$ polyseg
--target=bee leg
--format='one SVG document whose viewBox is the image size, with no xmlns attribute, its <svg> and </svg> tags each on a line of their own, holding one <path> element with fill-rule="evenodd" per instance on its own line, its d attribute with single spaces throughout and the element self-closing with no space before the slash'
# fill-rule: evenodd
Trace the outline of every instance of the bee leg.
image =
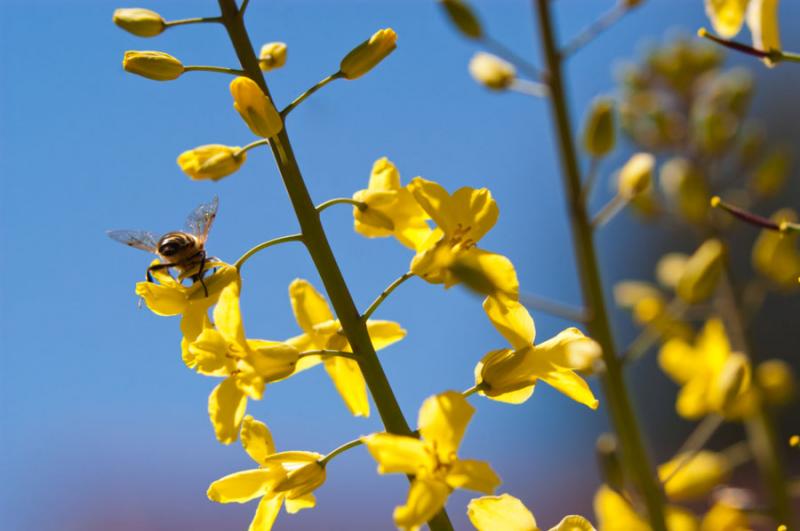
<svg viewBox="0 0 800 531">
<path fill-rule="evenodd" d="M 161 263 L 159 264 L 152 265 L 147 268 L 146 275 L 147 281 L 153 283 L 154 281 L 152 274 L 152 271 L 155 271 L 171 267 L 175 264 L 167 263 Z"/>
<path fill-rule="evenodd" d="M 204 272 L 203 270 L 206 263 L 206 256 L 205 252 L 202 252 L 198 275 L 200 282 L 203 287 L 206 299 L 209 295 L 207 287 L 204 281 Z"/>
</svg>

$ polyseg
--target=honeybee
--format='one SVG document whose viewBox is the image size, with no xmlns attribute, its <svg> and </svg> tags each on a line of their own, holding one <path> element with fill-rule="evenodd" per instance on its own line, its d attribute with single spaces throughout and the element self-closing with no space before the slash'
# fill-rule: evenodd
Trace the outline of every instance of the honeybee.
<svg viewBox="0 0 800 531">
<path fill-rule="evenodd" d="M 146 272 L 146 277 L 149 282 L 153 282 L 152 272 L 163 269 L 175 268 L 179 274 L 179 279 L 188 277 L 194 282 L 199 281 L 202 285 L 206 296 L 208 296 L 208 291 L 203 279 L 204 268 L 208 262 L 216 259 L 207 257 L 205 246 L 209 231 L 216 216 L 218 205 L 218 198 L 214 197 L 210 202 L 199 205 L 187 217 L 184 230 L 169 232 L 160 237 L 148 231 L 116 230 L 107 231 L 108 236 L 117 241 L 126 245 L 147 251 L 157 255 L 162 263 L 151 265 Z"/>
</svg>

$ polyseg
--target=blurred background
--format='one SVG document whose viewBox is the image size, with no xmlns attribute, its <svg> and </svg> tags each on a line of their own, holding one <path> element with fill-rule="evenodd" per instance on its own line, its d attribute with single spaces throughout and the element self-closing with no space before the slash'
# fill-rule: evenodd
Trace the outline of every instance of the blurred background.
<svg viewBox="0 0 800 531">
<path fill-rule="evenodd" d="M 180 228 L 189 210 L 218 194 L 221 207 L 207 246 L 212 254 L 231 262 L 256 243 L 296 231 L 296 223 L 276 168 L 267 151 L 253 151 L 242 171 L 217 183 L 191 183 L 174 163 L 179 152 L 206 143 L 246 145 L 252 136 L 232 108 L 226 75 L 191 73 L 172 83 L 157 83 L 124 73 L 120 65 L 124 50 L 163 50 L 190 64 L 237 66 L 225 31 L 215 25 L 179 27 L 148 41 L 129 35 L 110 23 L 114 7 L 132 7 L 105 1 L 1 0 L 0 23 L 0 357 L 0 528 L 12 530 L 89 530 L 246 529 L 257 505 L 217 505 L 204 494 L 210 481 L 253 465 L 238 443 L 225 448 L 216 442 L 206 412 L 207 397 L 216 382 L 188 371 L 180 358 L 178 321 L 138 309 L 134 289 L 151 257 L 112 242 L 103 232 L 117 227 L 163 232 Z M 277 40 L 289 43 L 288 65 L 267 76 L 274 96 L 282 105 L 338 67 L 341 56 L 376 30 L 390 25 L 399 33 L 398 50 L 365 78 L 331 84 L 292 113 L 287 126 L 314 201 L 346 196 L 366 186 L 372 161 L 385 155 L 397 164 L 405 182 L 420 174 L 453 190 L 460 186 L 489 187 L 500 206 L 501 218 L 482 246 L 512 258 L 524 291 L 577 305 L 580 297 L 546 101 L 512 93 L 492 94 L 469 78 L 467 62 L 477 49 L 454 32 L 433 0 L 330 1 L 318 0 L 253 0 L 246 17 L 254 45 Z M 541 384 L 526 405 L 510 406 L 475 397 L 476 412 L 460 454 L 490 461 L 504 481 L 501 489 L 522 499 L 546 529 L 571 512 L 591 516 L 591 499 L 598 484 L 593 447 L 607 423 L 605 407 L 594 413 Z M 410 334 L 380 355 L 401 404 L 412 425 L 422 400 L 438 391 L 470 387 L 474 364 L 488 351 L 506 345 L 483 315 L 479 299 L 458 288 L 448 291 L 413 279 L 395 292 L 376 316 L 400 322 Z M 618 92 L 615 74 L 622 61 L 639 61 L 646 46 L 708 25 L 700 0 L 649 0 L 568 62 L 568 86 L 576 125 L 594 95 Z M 278 450 L 299 449 L 327 452 L 348 439 L 382 429 L 376 411 L 369 420 L 351 417 L 321 368 L 268 387 L 262 402 L 251 402 L 248 412 L 271 426 Z M 391 529 L 391 509 L 405 500 L 407 484 L 402 476 L 377 476 L 374 461 L 359 448 L 332 461 L 316 509 L 278 518 L 277 529 Z M 287 285 L 297 276 L 321 285 L 308 257 L 297 244 L 268 249 L 250 261 L 244 274 L 243 308 L 248 336 L 280 340 L 300 333 L 289 307 Z M 657 259 L 666 251 L 692 252 L 697 243 L 684 229 L 658 221 L 646 224 L 627 211 L 603 229 L 598 238 L 606 288 L 625 278 L 651 279 Z M 323 219 L 340 264 L 361 309 L 408 267 L 411 254 L 393 240 L 367 240 L 353 233 L 350 207 L 327 210 Z M 766 143 L 800 146 L 799 66 L 787 64 L 771 70 L 749 57 L 733 56 L 724 65 L 746 67 L 754 77 L 753 115 L 764 125 Z M 675 386 L 658 370 L 653 353 L 629 371 L 629 382 L 656 461 L 668 460 L 693 427 L 674 414 Z M 751 325 L 757 358 L 781 357 L 798 366 L 800 297 L 771 294 Z M 542 63 L 530 1 L 474 0 L 490 34 L 536 65 Z M 613 6 L 612 0 L 557 0 L 558 29 L 563 41 Z M 141 1 L 135 6 L 154 9 L 168 19 L 217 15 L 216 1 Z M 782 36 L 786 50 L 800 51 L 800 4 L 781 4 Z M 611 195 L 607 178 L 636 148 L 623 144 L 603 166 L 594 204 L 599 208 Z M 800 192 L 795 164 L 782 194 L 757 206 L 763 214 L 798 203 Z M 748 252 L 757 231 L 744 226 L 736 231 L 737 271 L 749 275 Z M 457 491 L 447 505 L 457 530 L 470 528 L 464 512 L 471 493 Z M 539 341 L 573 323 L 534 311 Z M 638 333 L 626 312 L 613 314 L 620 347 Z M 789 407 L 780 422 L 782 440 L 800 429 L 797 407 Z M 731 424 L 714 439 L 717 447 L 742 438 L 741 428 Z M 739 484 L 753 484 L 746 467 Z M 797 451 L 786 462 L 797 471 Z"/>
</svg>

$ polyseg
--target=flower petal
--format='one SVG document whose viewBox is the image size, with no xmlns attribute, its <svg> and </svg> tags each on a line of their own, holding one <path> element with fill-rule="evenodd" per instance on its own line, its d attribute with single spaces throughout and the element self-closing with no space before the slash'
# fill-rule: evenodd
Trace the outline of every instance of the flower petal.
<svg viewBox="0 0 800 531">
<path fill-rule="evenodd" d="M 708 399 L 710 383 L 707 377 L 700 373 L 699 377 L 695 377 L 683 386 L 679 391 L 676 403 L 676 410 L 679 415 L 687 419 L 697 419 L 708 413 L 710 409 Z"/>
<path fill-rule="evenodd" d="M 247 398 L 243 392 L 238 389 L 234 378 L 227 378 L 215 388 L 209 396 L 208 405 L 209 416 L 215 431 L 216 438 L 223 444 L 230 444 L 237 439 L 239 428 L 246 410 Z"/>
<path fill-rule="evenodd" d="M 585 380 L 572 370 L 563 369 L 546 373 L 540 379 L 577 402 L 585 405 L 594 410 L 598 408 L 599 402 L 595 397 Z"/>
<path fill-rule="evenodd" d="M 702 356 L 697 354 L 691 345 L 679 338 L 672 338 L 663 344 L 659 352 L 658 359 L 659 367 L 677 383 L 682 384 L 690 380 L 704 366 Z"/>
<path fill-rule="evenodd" d="M 595 529 L 591 523 L 583 517 L 578 515 L 570 515 L 565 517 L 555 526 L 548 531 L 595 531 Z"/>
<path fill-rule="evenodd" d="M 435 516 L 444 506 L 451 490 L 444 482 L 428 479 L 416 478 L 411 484 L 407 500 L 405 505 L 396 507 L 394 513 L 394 523 L 403 530 L 418 528 Z"/>
<path fill-rule="evenodd" d="M 302 496 L 289 499 L 288 497 L 285 501 L 286 511 L 290 514 L 295 514 L 301 510 L 315 507 L 316 503 L 316 499 L 313 493 L 309 493 Z"/>
<path fill-rule="evenodd" d="M 390 321 L 370 320 L 366 324 L 370 338 L 376 351 L 380 350 L 403 339 L 407 333 L 398 323 Z"/>
<path fill-rule="evenodd" d="M 707 15 L 711 21 L 712 25 L 717 33 L 726 38 L 730 38 L 736 35 L 741 28 L 744 22 L 747 5 L 749 0 L 705 0 L 705 6 Z"/>
<path fill-rule="evenodd" d="M 455 260 L 450 266 L 450 271 L 457 280 L 478 293 L 491 296 L 501 294 L 515 300 L 519 297 L 519 283 L 513 263 L 505 256 L 473 247 L 465 251 L 457 254 Z"/>
<path fill-rule="evenodd" d="M 259 503 L 255 514 L 248 531 L 271 531 L 283 503 L 283 495 L 272 495 L 270 496 L 264 496 Z"/>
<path fill-rule="evenodd" d="M 332 356 L 324 360 L 324 365 L 335 386 L 353 416 L 359 416 L 368 417 L 370 410 L 369 402 L 366 387 L 366 383 L 357 362 L 347 358 L 336 356 Z"/>
<path fill-rule="evenodd" d="M 483 461 L 467 459 L 457 459 L 448 472 L 445 481 L 453 488 L 461 488 L 478 491 L 487 494 L 492 494 L 502 482 L 488 463 Z"/>
<path fill-rule="evenodd" d="M 219 503 L 244 503 L 261 496 L 268 492 L 275 475 L 274 471 L 267 469 L 252 469 L 234 473 L 217 480 L 210 485 L 207 494 L 209 499 Z"/>
<path fill-rule="evenodd" d="M 246 339 L 241 314 L 239 301 L 240 295 L 240 282 L 231 282 L 221 291 L 218 302 L 213 312 L 214 322 L 216 328 L 228 342 L 232 344 L 232 354 L 240 357 L 244 356 Z"/>
<path fill-rule="evenodd" d="M 408 189 L 422 208 L 445 234 L 451 235 L 456 228 L 456 214 L 453 209 L 450 195 L 441 185 L 435 182 L 424 179 L 420 177 L 416 177 L 408 184 Z"/>
<path fill-rule="evenodd" d="M 251 415 L 246 415 L 243 420 L 241 430 L 241 441 L 245 450 L 252 459 L 263 466 L 265 458 L 274 453 L 276 449 L 272 435 L 266 424 L 255 419 Z"/>
<path fill-rule="evenodd" d="M 532 345 L 535 338 L 535 328 L 534 321 L 525 307 L 517 301 L 505 296 L 500 295 L 487 297 L 483 303 L 483 307 L 491 322 L 501 335 L 516 349 L 521 349 Z"/>
<path fill-rule="evenodd" d="M 419 412 L 418 425 L 422 439 L 435 445 L 440 461 L 446 463 L 453 461 L 467 426 L 475 410 L 460 393 L 453 391 L 448 391 L 428 398 L 425 400 Z"/>
<path fill-rule="evenodd" d="M 246 341 L 249 348 L 247 360 L 257 374 L 267 382 L 272 382 L 285 378 L 293 373 L 298 360 L 299 352 L 294 346 L 281 342 L 254 339 Z"/>
<path fill-rule="evenodd" d="M 161 285 L 150 282 L 138 282 L 136 285 L 136 294 L 142 298 L 149 309 L 158 315 L 165 316 L 169 316 L 181 314 L 187 308 L 188 302 L 188 297 L 186 289 L 182 286 L 169 286 Z"/>
<path fill-rule="evenodd" d="M 187 366 L 201 374 L 212 376 L 229 376 L 235 369 L 235 360 L 228 356 L 228 343 L 218 331 L 211 328 L 206 328 L 192 343 L 188 344 L 183 359 Z"/>
<path fill-rule="evenodd" d="M 360 438 L 378 464 L 378 470 L 379 474 L 402 473 L 414 475 L 423 470 L 431 470 L 435 467 L 435 463 L 426 443 L 413 437 L 396 435 L 387 433 L 378 433 Z"/>
<path fill-rule="evenodd" d="M 471 240 L 473 244 L 478 242 L 496 223 L 499 216 L 499 210 L 489 190 L 485 188 L 475 189 L 468 187 L 462 187 L 452 195 L 452 208 L 455 213 L 457 223 L 464 227 L 467 232 L 465 238 Z"/>
<path fill-rule="evenodd" d="M 703 499 L 714 487 L 727 480 L 730 470 L 728 463 L 722 454 L 704 450 L 693 456 L 689 456 L 684 453 L 679 454 L 669 461 L 659 466 L 657 470 L 660 481 L 668 480 L 664 485 L 667 496 L 673 501 L 687 501 Z"/>
<path fill-rule="evenodd" d="M 313 328 L 316 324 L 334 319 L 329 307 L 325 299 L 307 280 L 301 279 L 296 279 L 289 285 L 289 295 L 293 311 L 298 324 L 303 331 L 313 335 Z"/>
<path fill-rule="evenodd" d="M 499 496 L 489 496 L 473 499 L 469 502 L 467 514 L 474 527 L 479 531 L 496 531 L 500 530 L 517 531 L 539 531 L 534 516 L 520 500 L 508 494 L 503 494 Z"/>
</svg>

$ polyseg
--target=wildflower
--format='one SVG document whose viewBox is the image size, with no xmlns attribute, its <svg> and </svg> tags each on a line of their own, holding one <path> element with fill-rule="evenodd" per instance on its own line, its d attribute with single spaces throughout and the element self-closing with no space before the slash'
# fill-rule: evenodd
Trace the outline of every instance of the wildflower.
<svg viewBox="0 0 800 531">
<path fill-rule="evenodd" d="M 585 336 L 576 328 L 568 328 L 542 344 L 534 345 L 535 331 L 534 323 L 529 313 L 519 302 L 495 297 L 488 297 L 484 302 L 483 306 L 492 324 L 511 344 L 512 348 L 491 351 L 475 367 L 475 381 L 482 394 L 494 400 L 517 404 L 526 401 L 532 394 L 538 379 L 543 381 L 574 400 L 593 409 L 598 408 L 598 401 L 587 384 L 574 370 L 590 367 L 593 361 L 600 356 L 600 348 L 596 342 Z"/>
<path fill-rule="evenodd" d="M 451 21 L 462 34 L 468 38 L 473 39 L 480 39 L 483 35 L 482 28 L 480 22 L 470 6 L 462 0 L 440 0 L 440 2 Z"/>
<path fill-rule="evenodd" d="M 747 26 L 751 31 L 753 47 L 766 52 L 781 51 L 778 18 L 778 8 L 779 0 L 750 0 L 747 10 L 746 17 Z M 764 57 L 764 61 L 766 65 L 772 67 L 776 63 L 769 57 Z"/>
<path fill-rule="evenodd" d="M 358 190 L 352 198 L 364 204 L 365 208 L 354 207 L 353 211 L 355 231 L 369 238 L 393 236 L 404 245 L 414 250 L 432 233 L 426 222 L 429 217 L 417 203 L 408 188 L 401 186 L 400 175 L 395 165 L 385 157 L 374 161 L 367 190 Z"/>
<path fill-rule="evenodd" d="M 796 288 L 797 284 L 797 279 L 800 274 L 800 252 L 797 247 L 798 234 L 767 230 L 763 230 L 753 246 L 751 260 L 754 268 L 757 272 L 784 289 Z M 781 209 L 772 215 L 770 219 L 778 224 L 785 222 L 797 222 L 797 216 L 792 209 Z"/>
<path fill-rule="evenodd" d="M 668 253 L 660 258 L 656 266 L 656 278 L 660 284 L 668 288 L 675 289 L 677 286 L 685 270 L 688 258 L 688 256 L 682 253 Z"/>
<path fill-rule="evenodd" d="M 789 403 L 796 393 L 796 380 L 791 365 L 784 361 L 779 359 L 771 359 L 761 363 L 756 367 L 755 376 L 759 390 L 767 402 L 774 405 L 783 405 Z"/>
<path fill-rule="evenodd" d="M 659 365 L 674 380 L 682 386 L 677 399 L 676 406 L 677 412 L 682 416 L 689 419 L 695 419 L 710 413 L 730 414 L 735 403 L 748 391 L 750 383 L 750 367 L 744 354 L 732 352 L 722 323 L 719 319 L 713 318 L 708 320 L 692 346 L 680 338 L 673 338 L 663 345 L 659 354 Z"/>
<path fill-rule="evenodd" d="M 534 515 L 530 512 L 520 500 L 508 494 L 504 494 L 497 496 L 486 496 L 470 500 L 468 507 L 468 517 L 475 528 L 479 531 L 511 530 L 516 531 L 539 531 Z M 595 531 L 591 523 L 581 516 L 572 515 L 564 517 L 560 523 L 553 527 L 548 531 Z"/>
<path fill-rule="evenodd" d="M 658 475 L 661 481 L 665 481 L 665 492 L 670 499 L 676 501 L 685 501 L 701 499 L 718 485 L 726 481 L 730 475 L 730 465 L 722 454 L 703 450 L 695 455 L 679 454 L 669 461 L 658 467 Z"/>
<path fill-rule="evenodd" d="M 604 484 L 597 492 L 594 499 L 594 509 L 598 524 L 599 531 L 652 531 L 649 523 L 640 515 L 636 511 L 624 497 Z M 667 506 L 665 510 L 666 526 L 669 531 L 693 531 L 697 529 L 697 522 L 695 516 L 689 511 L 677 506 Z"/>
<path fill-rule="evenodd" d="M 346 79 L 355 79 L 362 76 L 371 70 L 396 48 L 397 35 L 392 28 L 380 29 L 368 39 L 348 53 L 340 63 L 340 71 Z"/>
<path fill-rule="evenodd" d="M 504 90 L 510 87 L 513 83 L 516 77 L 516 70 L 512 64 L 507 62 L 496 56 L 485 52 L 479 52 L 472 57 L 469 64 L 469 72 L 476 81 L 493 90 Z"/>
<path fill-rule="evenodd" d="M 614 104 L 612 99 L 607 97 L 598 97 L 592 103 L 590 111 L 583 129 L 583 146 L 585 151 L 590 155 L 598 158 L 603 157 L 609 153 L 614 148 L 616 137 L 614 123 Z"/>
<path fill-rule="evenodd" d="M 744 22 L 748 3 L 751 0 L 705 0 L 705 6 L 706 12 L 716 32 L 722 36 L 728 38 L 735 36 L 741 28 Z"/>
<path fill-rule="evenodd" d="M 123 64 L 123 68 L 128 72 L 139 75 L 152 80 L 161 81 L 175 80 L 182 75 L 184 71 L 184 66 L 178 59 L 166 53 L 158 51 L 128 51 L 124 53 Z"/>
<path fill-rule="evenodd" d="M 704 301 L 713 295 L 722 272 L 724 256 L 724 246 L 718 239 L 709 239 L 702 244 L 686 262 L 685 269 L 676 287 L 676 292 L 679 297 L 689 304 L 693 304 Z"/>
<path fill-rule="evenodd" d="M 313 491 L 325 482 L 325 468 L 318 462 L 323 456 L 315 452 L 297 451 L 275 453 L 275 448 L 270 431 L 265 424 L 248 416 L 243 419 L 241 434 L 242 443 L 247 453 L 260 466 L 255 469 L 246 470 L 228 475 L 212 483 L 209 487 L 207 495 L 210 500 L 220 503 L 244 503 L 260 497 L 261 499 L 250 526 L 250 530 L 270 531 L 282 506 L 291 514 L 307 508 L 312 508 L 317 504 Z"/>
<path fill-rule="evenodd" d="M 194 180 L 201 180 L 208 179 L 216 181 L 238 170 L 246 159 L 246 154 L 240 147 L 212 144 L 198 147 L 184 152 L 178 157 L 177 162 L 181 169 Z"/>
<path fill-rule="evenodd" d="M 669 160 L 662 165 L 659 175 L 660 186 L 667 199 L 677 208 L 677 212 L 688 222 L 698 224 L 705 222 L 708 216 L 708 210 L 709 192 L 707 184 L 703 176 L 692 164 L 689 160 L 680 157 L 676 157 Z"/>
<path fill-rule="evenodd" d="M 136 8 L 123 8 L 114 10 L 112 20 L 116 25 L 132 34 L 142 37 L 150 37 L 158 35 L 166 29 L 165 20 L 157 13 L 148 9 Z"/>
<path fill-rule="evenodd" d="M 748 518 L 747 513 L 738 507 L 722 501 L 717 501 L 704 516 L 700 524 L 699 531 L 744 531 L 752 529 L 752 525 Z M 781 531 L 779 526 L 778 531 Z"/>
<path fill-rule="evenodd" d="M 237 77 L 230 83 L 230 91 L 234 101 L 234 107 L 255 135 L 265 138 L 270 138 L 278 134 L 283 128 L 282 119 L 272 102 L 264 93 L 255 81 L 246 77 Z"/>
<path fill-rule="evenodd" d="M 378 473 L 403 473 L 415 476 L 410 488 L 406 504 L 395 509 L 394 514 L 395 525 L 403 529 L 417 529 L 441 510 L 451 492 L 459 487 L 491 494 L 500 485 L 500 480 L 488 464 L 481 461 L 457 458 L 457 451 L 474 409 L 459 392 L 449 391 L 426 399 L 419 412 L 418 424 L 420 439 L 386 433 L 378 433 L 362 438 L 370 453 L 378 463 Z"/>
<path fill-rule="evenodd" d="M 352 351 L 338 320 L 334 318 L 323 296 L 306 280 L 296 279 L 289 285 L 289 292 L 293 313 L 303 333 L 286 341 L 302 352 L 314 350 L 336 350 L 346 352 Z M 369 404 L 365 381 L 358 364 L 355 360 L 337 356 L 315 356 L 303 356 L 295 371 L 305 370 L 322 362 L 338 391 L 351 413 L 356 416 L 369 416 Z M 407 332 L 397 323 L 389 321 L 368 320 L 366 325 L 375 350 L 380 350 L 402 339 Z"/>
<path fill-rule="evenodd" d="M 259 58 L 259 65 L 261 70 L 265 72 L 280 68 L 285 65 L 287 58 L 287 45 L 282 42 L 272 42 L 263 45 L 260 51 Z"/>
<path fill-rule="evenodd" d="M 618 194 L 624 198 L 629 200 L 634 198 L 644 192 L 651 186 L 655 159 L 650 153 L 637 153 L 630 158 L 625 164 L 620 171 L 618 179 Z"/>
</svg>

